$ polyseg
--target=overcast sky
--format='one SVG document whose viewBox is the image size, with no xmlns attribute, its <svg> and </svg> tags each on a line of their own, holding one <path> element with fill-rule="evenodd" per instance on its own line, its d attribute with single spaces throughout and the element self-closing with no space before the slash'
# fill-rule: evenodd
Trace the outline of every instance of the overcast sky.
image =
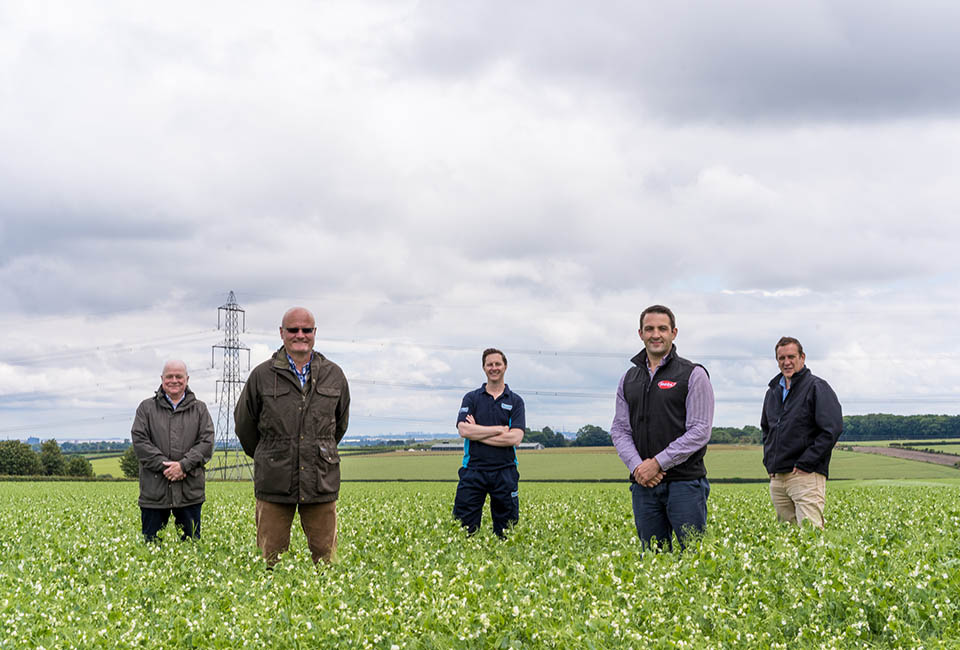
<svg viewBox="0 0 960 650">
<path fill-rule="evenodd" d="M 526 401 L 528 425 L 574 431 L 588 422 L 609 429 L 618 380 L 640 347 L 636 317 L 650 303 L 665 303 L 677 312 L 679 353 L 708 367 L 717 397 L 715 426 L 757 425 L 765 385 L 777 372 L 772 345 L 783 334 L 802 340 L 810 368 L 833 385 L 847 413 L 959 413 L 960 98 L 958 4 L 932 1 L 770 3 L 759 0 L 714 2 L 290 2 L 274 5 L 228 2 L 27 2 L 0 3 L 0 437 L 127 437 L 136 405 L 156 390 L 165 358 L 185 358 L 194 390 L 218 416 L 216 384 L 222 373 L 216 312 L 232 290 L 246 313 L 245 342 L 256 365 L 280 345 L 277 327 L 285 308 L 303 304 L 317 315 L 317 349 L 344 367 L 353 395 L 350 434 L 454 432 L 461 395 L 481 383 L 480 351 L 492 345 L 508 353 L 507 381 Z"/>
</svg>

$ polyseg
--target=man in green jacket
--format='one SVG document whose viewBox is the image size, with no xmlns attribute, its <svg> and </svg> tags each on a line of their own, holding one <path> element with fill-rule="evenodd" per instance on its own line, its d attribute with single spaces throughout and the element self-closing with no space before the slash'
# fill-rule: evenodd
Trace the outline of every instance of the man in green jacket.
<svg viewBox="0 0 960 650">
<path fill-rule="evenodd" d="M 171 360 L 164 365 L 161 377 L 162 383 L 153 397 L 143 401 L 138 407 L 131 432 L 133 447 L 139 460 L 140 504 L 142 532 L 147 541 L 155 540 L 159 531 L 165 526 L 172 511 L 182 539 L 200 537 L 201 506 L 205 499 L 205 465 L 212 457 L 214 442 L 214 426 L 206 406 L 188 387 L 189 376 L 184 361 Z"/>
<path fill-rule="evenodd" d="M 257 543 L 268 565 L 272 566 L 288 547 L 294 514 L 298 511 L 314 563 L 331 560 L 336 546 L 336 504 L 340 483 L 340 461 L 337 446 L 347 430 L 350 399 L 348 385 L 341 368 L 314 350 L 315 320 L 308 310 L 296 306 L 284 314 L 280 331 L 283 346 L 269 359 L 255 367 L 248 377 L 235 409 L 236 432 L 246 454 L 254 459 Z"/>
</svg>

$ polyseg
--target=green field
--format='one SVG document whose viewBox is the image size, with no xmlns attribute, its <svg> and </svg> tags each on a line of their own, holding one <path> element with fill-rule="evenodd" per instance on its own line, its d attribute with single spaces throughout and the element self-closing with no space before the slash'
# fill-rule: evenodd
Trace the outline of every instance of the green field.
<svg viewBox="0 0 960 650">
<path fill-rule="evenodd" d="M 901 445 L 908 444 L 912 445 L 916 444 L 939 443 L 944 443 L 944 438 L 935 438 L 937 439 L 921 440 L 882 440 L 860 441 L 850 441 L 841 439 L 837 446 L 853 445 L 854 446 L 881 446 L 885 447 L 897 444 Z M 956 442 L 960 446 L 960 439 Z"/>
<path fill-rule="evenodd" d="M 924 450 L 928 449 L 948 454 L 960 455 L 960 444 L 921 444 L 917 445 L 912 445 L 909 447 L 903 447 L 909 449 Z"/>
<path fill-rule="evenodd" d="M 120 455 L 107 458 L 101 457 L 97 458 L 89 457 L 93 469 L 94 475 L 99 475 L 108 474 L 114 477 L 122 477 L 123 475 L 120 465 Z M 215 467 L 218 461 L 218 457 L 225 452 L 217 451 L 209 464 L 207 464 L 208 471 Z"/>
<path fill-rule="evenodd" d="M 369 455 L 345 453 L 342 458 L 342 477 L 347 480 L 455 480 L 463 455 L 453 452 L 407 452 L 403 451 Z M 521 480 L 625 480 L 628 473 L 612 448 L 565 448 L 518 452 Z M 960 471 L 952 467 L 888 457 L 837 450 L 833 454 L 830 479 L 910 478 L 929 479 L 960 477 Z M 762 462 L 762 449 L 758 446 L 711 445 L 705 458 L 709 479 L 762 479 L 766 477 Z M 92 460 L 95 474 L 122 476 L 118 458 Z M 208 468 L 215 466 L 216 456 Z"/>
<path fill-rule="evenodd" d="M 838 483 L 829 487 L 826 532 L 777 524 L 764 485 L 716 485 L 710 495 L 708 531 L 702 543 L 683 553 L 642 553 L 635 535 L 626 485 L 521 485 L 521 521 L 502 543 L 486 527 L 469 539 L 450 518 L 453 484 L 346 484 L 340 498 L 338 562 L 318 572 L 312 567 L 302 534 L 296 529 L 291 550 L 271 573 L 266 571 L 254 545 L 253 500 L 250 484 L 220 483 L 209 485 L 200 543 L 179 543 L 169 530 L 160 546 L 141 543 L 134 483 L 8 483 L 0 495 L 0 648 L 536 648 L 955 648 L 960 642 L 960 481 Z"/>
<path fill-rule="evenodd" d="M 521 480 L 627 480 L 626 469 L 612 448 L 594 448 L 518 452 Z M 455 480 L 463 456 L 452 452 L 395 452 L 379 455 L 351 457 L 342 459 L 342 477 L 351 480 L 395 479 L 416 480 Z M 907 478 L 960 478 L 960 469 L 895 458 L 835 450 L 830 470 L 832 479 Z M 762 451 L 760 447 L 714 445 L 709 447 L 705 460 L 709 479 L 764 479 L 767 475 L 762 464 Z"/>
</svg>

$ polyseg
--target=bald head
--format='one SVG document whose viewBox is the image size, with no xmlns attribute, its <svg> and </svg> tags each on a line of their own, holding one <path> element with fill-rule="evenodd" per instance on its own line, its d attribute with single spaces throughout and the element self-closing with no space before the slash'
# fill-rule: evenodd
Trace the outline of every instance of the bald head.
<svg viewBox="0 0 960 650">
<path fill-rule="evenodd" d="M 189 378 L 187 372 L 186 364 L 180 360 L 168 360 L 164 365 L 161 377 L 163 390 L 166 394 L 174 403 L 178 403 L 183 396 L 187 387 Z"/>
<path fill-rule="evenodd" d="M 315 323 L 314 317 L 310 311 L 302 307 L 292 307 L 285 312 L 282 319 L 282 327 L 284 327 L 294 320 L 307 320 L 312 327 Z"/>
<path fill-rule="evenodd" d="M 170 370 L 181 370 L 186 377 L 187 373 L 187 368 L 185 362 L 181 360 L 169 360 L 165 362 L 163 368 L 162 373 L 165 374 Z"/>
</svg>

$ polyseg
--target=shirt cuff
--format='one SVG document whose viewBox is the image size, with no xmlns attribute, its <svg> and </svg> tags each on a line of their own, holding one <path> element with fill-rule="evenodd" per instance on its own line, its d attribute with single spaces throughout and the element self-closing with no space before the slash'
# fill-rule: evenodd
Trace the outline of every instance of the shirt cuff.
<svg viewBox="0 0 960 650">
<path fill-rule="evenodd" d="M 658 454 L 654 456 L 654 457 L 660 465 L 661 471 L 666 471 L 672 467 L 672 456 L 666 453 L 666 449 Z"/>
</svg>

